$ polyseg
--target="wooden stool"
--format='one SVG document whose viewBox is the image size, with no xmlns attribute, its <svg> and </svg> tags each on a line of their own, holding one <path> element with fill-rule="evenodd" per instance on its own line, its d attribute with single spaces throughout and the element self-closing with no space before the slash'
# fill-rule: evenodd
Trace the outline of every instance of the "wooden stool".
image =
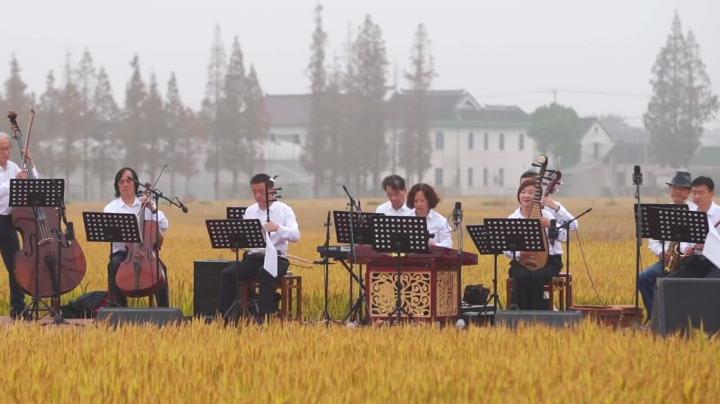
<svg viewBox="0 0 720 404">
<path fill-rule="evenodd" d="M 289 273 L 277 280 L 276 288 L 280 290 L 281 299 L 278 314 L 281 319 L 286 320 L 293 320 L 300 321 L 302 318 L 302 277 Z M 243 303 L 245 307 L 249 307 L 249 297 L 251 292 L 259 289 L 259 283 L 256 281 L 244 281 L 240 283 L 243 291 Z M 293 308 L 295 312 L 293 316 Z"/>
<path fill-rule="evenodd" d="M 555 291 L 557 291 L 559 296 L 558 306 L 559 310 L 567 310 L 567 308 L 572 307 L 572 275 L 570 274 L 561 273 L 551 279 L 544 287 L 544 291 L 549 294 L 548 307 L 549 311 L 554 309 Z M 510 307 L 513 288 L 513 278 L 508 278 L 506 282 L 506 307 Z"/>
</svg>

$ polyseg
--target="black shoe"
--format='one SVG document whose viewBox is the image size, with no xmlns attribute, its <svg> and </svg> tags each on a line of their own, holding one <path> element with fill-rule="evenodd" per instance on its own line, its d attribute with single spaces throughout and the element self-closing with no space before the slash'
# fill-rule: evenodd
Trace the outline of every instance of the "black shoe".
<svg viewBox="0 0 720 404">
<path fill-rule="evenodd" d="M 12 320 L 16 320 L 20 319 L 25 320 L 31 320 L 32 318 L 32 313 L 24 308 L 19 310 L 15 308 L 11 309 L 9 314 Z"/>
</svg>

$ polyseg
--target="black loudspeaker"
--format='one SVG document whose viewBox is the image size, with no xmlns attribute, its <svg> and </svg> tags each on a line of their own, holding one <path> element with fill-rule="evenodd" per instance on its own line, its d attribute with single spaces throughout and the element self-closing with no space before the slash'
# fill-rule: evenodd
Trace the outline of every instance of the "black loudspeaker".
<svg viewBox="0 0 720 404">
<path fill-rule="evenodd" d="M 114 326 L 122 324 L 136 324 L 149 323 L 160 326 L 168 324 L 180 324 L 183 320 L 183 315 L 181 310 L 177 308 L 118 308 L 102 307 L 97 314 L 96 321 L 102 321 Z"/>
<path fill-rule="evenodd" d="M 720 330 L 720 279 L 672 278 L 658 278 L 657 283 L 657 288 L 654 300 L 651 321 L 651 328 L 662 335 L 666 335 L 680 331 L 684 333 L 691 328 L 700 328 L 701 323 L 707 334 L 714 334 Z"/>
<path fill-rule="evenodd" d="M 214 261 L 207 260 L 203 261 L 194 261 L 194 280 L 193 315 L 198 316 L 200 315 L 210 317 L 215 316 L 218 309 L 222 270 L 229 266 L 233 261 Z"/>
<path fill-rule="evenodd" d="M 498 312 L 495 318 L 496 325 L 499 325 L 514 328 L 520 323 L 527 324 L 540 324 L 557 327 L 568 327 L 579 323 L 582 319 L 582 313 L 576 310 L 564 311 L 521 310 L 504 310 Z"/>
</svg>

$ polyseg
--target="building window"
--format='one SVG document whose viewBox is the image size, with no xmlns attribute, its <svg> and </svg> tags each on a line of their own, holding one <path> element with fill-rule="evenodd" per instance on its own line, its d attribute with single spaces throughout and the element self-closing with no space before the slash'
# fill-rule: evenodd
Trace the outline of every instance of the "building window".
<svg viewBox="0 0 720 404">
<path fill-rule="evenodd" d="M 488 170 L 487 168 L 483 168 L 483 186 L 486 187 L 488 186 Z"/>
<path fill-rule="evenodd" d="M 443 185 L 443 169 L 441 168 L 436 168 L 435 171 L 435 185 L 439 187 L 442 187 Z"/>
<path fill-rule="evenodd" d="M 474 148 L 474 134 L 473 132 L 469 132 L 468 135 L 468 148 L 469 150 L 473 150 Z"/>
<path fill-rule="evenodd" d="M 487 132 L 485 134 L 484 132 L 483 143 L 483 149 L 486 151 L 488 151 L 489 147 L 489 136 Z"/>
<path fill-rule="evenodd" d="M 504 137 L 504 133 L 500 133 L 499 135 L 498 146 L 499 150 L 502 151 L 504 150 L 504 142 L 505 138 Z"/>
<path fill-rule="evenodd" d="M 435 149 L 438 150 L 443 150 L 444 148 L 444 133 L 441 131 L 437 131 L 435 137 Z"/>
<path fill-rule="evenodd" d="M 473 168 L 471 167 L 472 168 L 468 168 L 467 176 L 468 178 L 468 185 L 469 187 L 473 187 Z"/>
<path fill-rule="evenodd" d="M 600 144 L 596 142 L 597 143 L 593 143 L 593 160 L 598 160 L 600 152 Z"/>
<path fill-rule="evenodd" d="M 503 185 L 504 187 L 504 169 L 502 168 L 501 167 L 498 171 L 498 185 L 502 187 Z"/>
<path fill-rule="evenodd" d="M 521 151 L 525 150 L 524 149 L 524 134 L 522 133 L 520 133 L 518 139 L 518 149 Z"/>
</svg>

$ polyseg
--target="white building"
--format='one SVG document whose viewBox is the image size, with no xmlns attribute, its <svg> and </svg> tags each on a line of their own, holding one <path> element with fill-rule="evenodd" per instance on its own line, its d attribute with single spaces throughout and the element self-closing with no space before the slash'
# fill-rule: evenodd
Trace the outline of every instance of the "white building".
<svg viewBox="0 0 720 404">
<path fill-rule="evenodd" d="M 431 142 L 432 146 L 431 167 L 425 174 L 423 180 L 442 190 L 445 195 L 498 195 L 515 193 L 519 176 L 528 168 L 536 155 L 535 142 L 527 136 L 530 118 L 526 113 L 516 106 L 481 105 L 468 92 L 461 90 L 433 91 L 428 92 Z M 284 167 L 287 171 L 283 184 L 293 183 L 307 190 L 302 196 L 310 195 L 312 180 L 311 175 L 299 163 L 310 120 L 311 94 L 297 95 L 266 95 L 266 104 L 271 124 L 266 150 L 268 172 L 275 173 Z M 393 111 L 402 111 L 408 99 L 408 93 L 397 93 L 387 101 L 388 110 L 386 127 L 388 144 L 393 151 L 392 143 L 402 129 L 402 119 Z M 383 173 L 388 174 L 394 170 L 404 176 L 403 169 L 397 167 L 398 156 L 403 150 L 397 150 Z"/>
</svg>

